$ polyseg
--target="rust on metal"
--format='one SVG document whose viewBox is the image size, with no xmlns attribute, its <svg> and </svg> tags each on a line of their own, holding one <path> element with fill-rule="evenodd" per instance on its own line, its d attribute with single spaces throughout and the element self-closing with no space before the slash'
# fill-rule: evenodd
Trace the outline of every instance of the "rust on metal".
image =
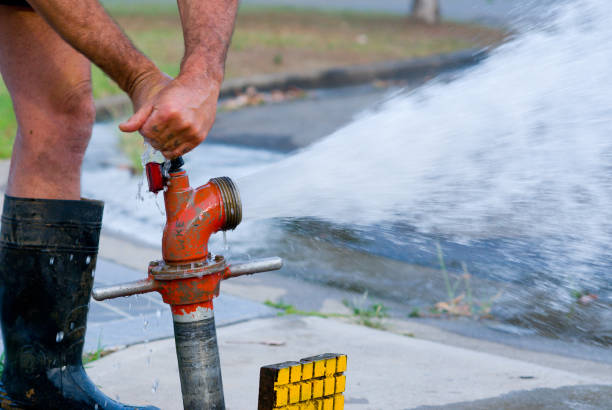
<svg viewBox="0 0 612 410">
<path fill-rule="evenodd" d="M 189 180 L 185 170 L 171 172 L 167 181 L 167 189 L 164 193 L 165 206 L 167 219 L 162 240 L 162 250 L 163 258 L 167 263 L 174 264 L 205 260 L 208 255 L 208 242 L 211 235 L 221 230 L 228 230 L 233 229 L 240 223 L 242 216 L 240 197 L 237 189 L 231 179 L 226 177 L 213 178 L 206 184 L 195 189 L 189 186 Z"/>
</svg>

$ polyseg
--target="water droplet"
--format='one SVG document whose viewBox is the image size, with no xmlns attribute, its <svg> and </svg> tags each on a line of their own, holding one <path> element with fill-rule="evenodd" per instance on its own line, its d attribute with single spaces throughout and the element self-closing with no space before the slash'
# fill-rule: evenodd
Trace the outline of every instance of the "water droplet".
<svg viewBox="0 0 612 410">
<path fill-rule="evenodd" d="M 223 247 L 226 257 L 229 257 L 229 250 L 230 252 L 229 243 L 227 237 L 227 232 L 225 231 L 223 231 Z"/>
<path fill-rule="evenodd" d="M 69 260 L 72 261 L 74 257 L 74 255 L 72 254 L 69 255 Z"/>
<path fill-rule="evenodd" d="M 52 265 L 54 264 L 54 257 L 51 257 L 49 260 L 49 264 Z"/>
<path fill-rule="evenodd" d="M 61 371 L 65 371 L 66 369 L 66 365 L 64 365 L 63 367 L 62 365 Z"/>
<path fill-rule="evenodd" d="M 159 381 L 160 380 L 156 379 L 153 381 L 152 388 L 152 393 L 156 393 L 158 389 L 159 385 Z"/>
<path fill-rule="evenodd" d="M 148 328 L 149 324 L 148 320 L 144 320 L 143 324 L 143 328 L 146 329 Z"/>
<path fill-rule="evenodd" d="M 58 343 L 62 341 L 64 337 L 64 333 L 63 331 L 59 331 L 56 335 L 56 342 Z"/>
<path fill-rule="evenodd" d="M 95 270 L 92 270 L 91 275 L 93 279 L 95 276 Z"/>
<path fill-rule="evenodd" d="M 69 330 L 74 330 L 75 326 L 75 323 L 74 322 L 70 322 L 69 328 L 71 329 Z"/>
<path fill-rule="evenodd" d="M 163 200 L 161 196 L 156 196 L 154 202 L 158 210 L 162 216 L 165 216 L 165 206 L 162 204 L 160 204 L 160 201 L 164 201 Z"/>
<path fill-rule="evenodd" d="M 94 409 L 97 410 L 98 410 L 99 406 L 98 404 L 95 404 Z"/>
<path fill-rule="evenodd" d="M 87 265 L 88 264 L 91 262 L 91 257 L 89 256 L 87 256 L 85 261 Z"/>
<path fill-rule="evenodd" d="M 158 309 L 156 311 L 156 317 L 159 318 L 161 317 L 161 311 L 162 310 Z"/>
</svg>

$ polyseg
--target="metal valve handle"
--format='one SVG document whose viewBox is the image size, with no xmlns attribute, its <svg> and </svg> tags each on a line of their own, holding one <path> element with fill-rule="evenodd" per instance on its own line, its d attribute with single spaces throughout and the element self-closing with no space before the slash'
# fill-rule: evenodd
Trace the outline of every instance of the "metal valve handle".
<svg viewBox="0 0 612 410">
<path fill-rule="evenodd" d="M 156 286 L 154 281 L 148 278 L 142 280 L 130 282 L 99 288 L 94 288 L 92 294 L 93 298 L 98 301 L 139 294 L 152 292 L 156 290 Z M 280 257 L 272 257 L 263 259 L 230 265 L 228 268 L 229 274 L 223 275 L 225 279 L 263 272 L 277 270 L 281 269 L 283 262 Z"/>
</svg>

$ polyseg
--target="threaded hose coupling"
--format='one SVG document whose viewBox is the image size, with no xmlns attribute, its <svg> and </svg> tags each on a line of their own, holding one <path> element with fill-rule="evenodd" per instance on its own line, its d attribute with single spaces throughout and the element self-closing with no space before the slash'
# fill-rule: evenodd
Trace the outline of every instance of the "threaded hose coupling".
<svg viewBox="0 0 612 410">
<path fill-rule="evenodd" d="M 223 203 L 223 207 L 225 216 L 225 220 L 221 230 L 225 231 L 235 229 L 240 223 L 242 219 L 242 206 L 239 192 L 233 181 L 228 177 L 218 177 L 210 180 L 220 191 Z"/>
</svg>

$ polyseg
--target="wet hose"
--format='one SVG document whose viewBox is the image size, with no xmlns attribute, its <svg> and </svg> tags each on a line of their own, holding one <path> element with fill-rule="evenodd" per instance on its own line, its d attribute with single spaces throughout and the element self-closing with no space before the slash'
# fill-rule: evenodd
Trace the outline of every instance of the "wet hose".
<svg viewBox="0 0 612 410">
<path fill-rule="evenodd" d="M 220 362 L 213 310 L 208 309 L 197 316 L 194 321 L 185 321 L 184 316 L 180 318 L 174 317 L 174 330 L 183 401 L 184 410 L 225 410 Z"/>
</svg>

